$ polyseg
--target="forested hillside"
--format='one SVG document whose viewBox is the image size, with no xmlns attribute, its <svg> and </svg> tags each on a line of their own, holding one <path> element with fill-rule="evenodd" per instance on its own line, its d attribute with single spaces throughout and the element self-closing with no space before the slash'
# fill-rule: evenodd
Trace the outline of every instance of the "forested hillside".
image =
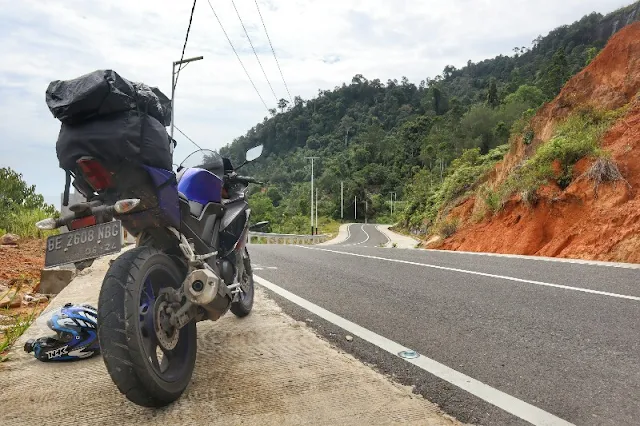
<svg viewBox="0 0 640 426">
<path fill-rule="evenodd" d="M 414 84 L 405 77 L 385 82 L 356 74 L 349 84 L 329 90 L 319 90 L 317 98 L 306 100 L 296 97 L 293 105 L 282 99 L 278 109 L 221 151 L 238 159 L 246 149 L 261 143 L 266 147 L 262 161 L 247 167 L 247 173 L 252 173 L 269 182 L 265 191 L 252 194 L 253 209 L 257 220 L 271 220 L 275 229 L 290 232 L 307 231 L 310 202 L 310 162 L 304 157 L 317 156 L 315 174 L 320 199 L 318 216 L 340 219 L 340 183 L 344 182 L 345 218 L 354 219 L 354 196 L 358 201 L 358 220 L 364 220 L 366 199 L 368 220 L 389 221 L 389 192 L 396 192 L 399 207 L 395 218 L 410 228 L 424 232 L 434 221 L 444 205 L 463 194 L 505 154 L 511 135 L 523 135 L 526 144 L 533 137 L 527 124 L 538 108 L 555 97 L 568 79 L 592 61 L 611 36 L 625 25 L 640 18 L 640 1 L 606 16 L 594 12 L 573 24 L 555 29 L 546 36 L 537 37 L 530 46 L 517 46 L 511 56 L 500 56 L 477 63 L 468 62 L 463 68 L 446 66 L 441 74 Z"/>
</svg>

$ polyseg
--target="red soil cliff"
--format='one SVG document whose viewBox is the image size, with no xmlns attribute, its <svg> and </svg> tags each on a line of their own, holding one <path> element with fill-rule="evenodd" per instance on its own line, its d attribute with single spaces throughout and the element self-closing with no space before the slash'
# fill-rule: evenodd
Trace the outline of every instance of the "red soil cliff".
<svg viewBox="0 0 640 426">
<path fill-rule="evenodd" d="M 516 196 L 512 197 L 500 212 L 475 224 L 471 219 L 476 201 L 473 196 L 452 210 L 448 217 L 457 217 L 461 225 L 456 233 L 436 248 L 444 249 L 577 258 L 640 263 L 640 97 L 640 21 L 628 26 L 617 33 L 593 62 L 569 81 L 555 100 L 544 106 L 530 122 L 535 137 L 530 145 L 523 144 L 521 140 L 516 140 L 511 151 L 489 176 L 489 184 L 495 186 L 504 181 L 513 167 L 532 154 L 536 147 L 550 139 L 557 124 L 579 107 L 588 106 L 613 110 L 630 103 L 629 111 L 614 124 L 601 140 L 601 147 L 609 152 L 629 185 L 621 181 L 599 185 L 596 196 L 593 182 L 579 176 L 590 167 L 593 160 L 584 158 L 575 166 L 573 183 L 563 191 L 552 183 L 538 191 L 540 200 L 534 207 L 529 207 Z"/>
</svg>

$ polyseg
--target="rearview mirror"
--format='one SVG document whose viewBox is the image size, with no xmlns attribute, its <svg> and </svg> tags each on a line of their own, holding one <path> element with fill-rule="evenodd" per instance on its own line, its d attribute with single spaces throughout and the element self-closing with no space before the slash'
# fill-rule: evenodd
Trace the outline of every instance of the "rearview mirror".
<svg viewBox="0 0 640 426">
<path fill-rule="evenodd" d="M 247 151 L 245 157 L 247 162 L 249 162 L 253 161 L 261 156 L 263 149 L 263 145 L 259 145 L 253 148 L 252 148 Z"/>
</svg>

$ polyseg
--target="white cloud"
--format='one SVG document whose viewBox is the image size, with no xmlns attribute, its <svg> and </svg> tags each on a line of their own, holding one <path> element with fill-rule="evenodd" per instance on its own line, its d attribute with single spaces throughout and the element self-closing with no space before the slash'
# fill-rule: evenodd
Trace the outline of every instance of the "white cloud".
<svg viewBox="0 0 640 426">
<path fill-rule="evenodd" d="M 535 37 L 563 24 L 567 24 L 594 10 L 604 14 L 626 4 L 629 0 L 539 0 L 535 2 L 519 0 L 393 0 L 259 0 L 262 14 L 292 96 L 314 97 L 320 89 L 331 89 L 359 73 L 370 79 L 379 78 L 383 81 L 404 76 L 415 82 L 436 75 L 449 63 L 461 68 L 470 59 L 477 61 L 500 54 L 510 54 L 513 46 L 529 45 Z M 191 1 L 162 2 L 147 0 L 22 0 L 15 2 L 3 0 L 0 8 L 0 166 L 8 165 L 19 171 L 44 194 L 56 198 L 65 181 L 55 158 L 55 145 L 59 124 L 50 114 L 44 102 L 44 91 L 51 80 L 73 78 L 96 69 L 113 68 L 126 78 L 158 86 L 169 96 L 171 62 L 180 56 L 191 6 Z M 198 0 L 185 57 L 204 55 L 204 60 L 190 64 L 180 76 L 176 99 L 176 124 L 205 148 L 219 148 L 245 132 L 268 114 L 229 46 L 206 0 Z M 276 103 L 250 47 L 230 0 L 210 0 L 262 96 L 270 108 Z M 234 0 L 278 98 L 287 96 L 253 0 Z M 177 133 L 179 144 L 175 157 L 178 163 L 194 147 Z"/>
</svg>

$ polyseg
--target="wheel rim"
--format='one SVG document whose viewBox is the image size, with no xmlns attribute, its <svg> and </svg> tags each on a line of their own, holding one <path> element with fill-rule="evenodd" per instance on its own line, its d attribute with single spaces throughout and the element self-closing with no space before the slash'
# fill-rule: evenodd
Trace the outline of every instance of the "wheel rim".
<svg viewBox="0 0 640 426">
<path fill-rule="evenodd" d="M 159 321 L 158 309 L 166 305 L 165 296 L 159 292 L 163 289 L 168 287 L 177 288 L 181 283 L 167 281 L 175 281 L 170 270 L 159 265 L 147 271 L 141 289 L 138 320 L 138 327 L 146 362 L 153 372 L 161 379 L 167 382 L 173 382 L 183 378 L 189 367 L 187 362 L 189 350 L 189 342 L 186 337 L 187 327 L 173 333 L 169 333 L 163 338 L 157 334 L 156 329 L 166 330 Z M 160 321 L 166 326 L 167 322 Z"/>
</svg>

